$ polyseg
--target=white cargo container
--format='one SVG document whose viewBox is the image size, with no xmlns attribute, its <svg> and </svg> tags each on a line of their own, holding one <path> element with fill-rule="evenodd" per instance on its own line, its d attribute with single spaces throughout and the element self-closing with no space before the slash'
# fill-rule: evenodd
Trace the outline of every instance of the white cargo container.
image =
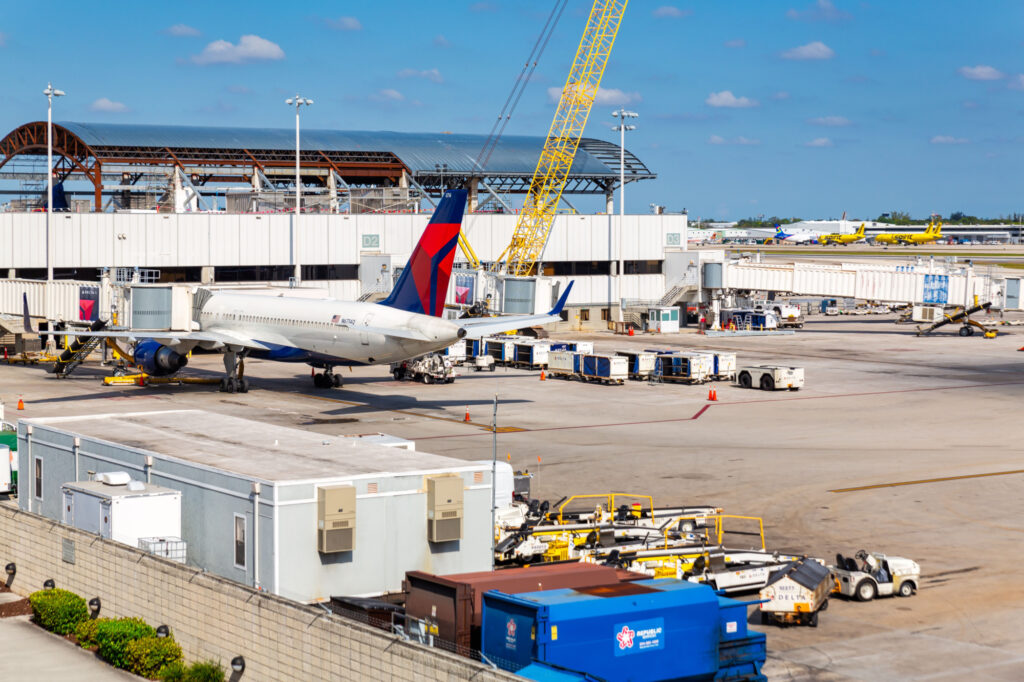
<svg viewBox="0 0 1024 682">
<path fill-rule="evenodd" d="M 575 341 L 574 343 L 576 347 L 576 352 L 583 354 L 594 354 L 594 346 L 593 342 L 589 341 Z"/>
<path fill-rule="evenodd" d="M 99 474 L 98 480 L 66 483 L 62 486 L 64 523 L 88 532 L 96 533 L 103 537 L 138 548 L 140 539 L 156 537 L 181 537 L 181 491 L 132 480 L 127 475 Z"/>
<path fill-rule="evenodd" d="M 677 354 L 689 358 L 690 376 L 694 383 L 702 383 L 716 376 L 714 370 L 715 358 L 712 354 L 697 352 L 681 352 Z"/>
<path fill-rule="evenodd" d="M 464 363 L 467 357 L 466 341 L 464 339 L 460 339 L 442 351 L 441 354 L 448 358 L 454 365 L 458 365 Z"/>
<path fill-rule="evenodd" d="M 737 361 L 735 352 L 710 351 L 706 353 L 712 358 L 711 376 L 716 379 L 723 380 L 731 380 L 736 376 Z"/>
<path fill-rule="evenodd" d="M 579 365 L 578 354 L 574 351 L 559 350 L 549 352 L 548 357 L 548 361 L 547 374 L 554 376 L 561 376 L 565 378 L 570 378 L 579 372 Z"/>
</svg>

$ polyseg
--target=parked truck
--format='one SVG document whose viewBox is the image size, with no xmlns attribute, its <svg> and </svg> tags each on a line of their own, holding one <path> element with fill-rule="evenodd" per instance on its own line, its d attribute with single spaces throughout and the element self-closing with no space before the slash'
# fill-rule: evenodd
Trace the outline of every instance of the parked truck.
<svg viewBox="0 0 1024 682">
<path fill-rule="evenodd" d="M 754 310 L 759 311 L 770 311 L 774 313 L 778 321 L 779 327 L 803 328 L 804 320 L 801 308 L 797 305 L 782 301 L 772 300 L 770 301 L 764 300 L 754 302 Z"/>
<path fill-rule="evenodd" d="M 775 365 L 763 365 L 759 366 L 745 366 L 738 369 L 737 376 L 737 382 L 740 387 L 747 388 L 757 387 L 765 391 L 784 390 L 798 390 L 804 386 L 804 369 L 800 367 L 791 367 Z"/>
</svg>

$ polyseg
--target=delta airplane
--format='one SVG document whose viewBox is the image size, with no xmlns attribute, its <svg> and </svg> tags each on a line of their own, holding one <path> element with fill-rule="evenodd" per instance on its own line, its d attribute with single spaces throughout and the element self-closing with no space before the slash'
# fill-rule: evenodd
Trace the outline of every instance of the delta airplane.
<svg viewBox="0 0 1024 682">
<path fill-rule="evenodd" d="M 442 320 L 442 315 L 468 191 L 454 189 L 446 191 L 389 297 L 378 303 L 340 301 L 213 292 L 202 288 L 195 294 L 193 332 L 122 330 L 75 332 L 72 336 L 122 339 L 134 345 L 134 363 L 142 372 L 154 376 L 171 376 L 187 365 L 187 353 L 196 347 L 223 352 L 225 372 L 219 390 L 226 392 L 248 392 L 248 380 L 238 376 L 239 364 L 247 357 L 306 364 L 323 371 L 312 376 L 317 388 L 341 387 L 342 379 L 333 369 L 338 366 L 375 365 L 401 361 L 446 348 L 461 338 L 479 338 L 498 333 L 557 321 L 574 283 L 570 282 L 552 310 L 548 314 Z M 25 327 L 31 329 L 26 296 Z"/>
</svg>

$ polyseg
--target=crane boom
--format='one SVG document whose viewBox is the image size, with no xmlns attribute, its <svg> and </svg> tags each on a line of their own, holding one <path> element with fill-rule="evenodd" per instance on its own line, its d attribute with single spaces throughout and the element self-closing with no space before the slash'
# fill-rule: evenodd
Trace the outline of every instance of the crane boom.
<svg viewBox="0 0 1024 682">
<path fill-rule="evenodd" d="M 491 269 L 496 272 L 503 270 L 509 275 L 522 276 L 531 274 L 542 254 L 588 117 L 596 97 L 628 0 L 595 0 L 572 66 L 565 85 L 510 243 Z"/>
</svg>

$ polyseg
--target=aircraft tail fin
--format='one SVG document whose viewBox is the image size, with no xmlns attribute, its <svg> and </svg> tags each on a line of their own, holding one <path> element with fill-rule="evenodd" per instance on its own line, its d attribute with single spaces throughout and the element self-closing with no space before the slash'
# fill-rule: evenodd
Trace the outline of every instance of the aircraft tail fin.
<svg viewBox="0 0 1024 682">
<path fill-rule="evenodd" d="M 857 230 L 855 234 L 859 237 L 864 237 L 865 235 L 865 223 L 862 223 Z"/>
<path fill-rule="evenodd" d="M 390 295 L 379 304 L 406 311 L 440 317 L 443 311 L 468 192 L 463 189 L 450 189 L 445 192 Z"/>
</svg>

